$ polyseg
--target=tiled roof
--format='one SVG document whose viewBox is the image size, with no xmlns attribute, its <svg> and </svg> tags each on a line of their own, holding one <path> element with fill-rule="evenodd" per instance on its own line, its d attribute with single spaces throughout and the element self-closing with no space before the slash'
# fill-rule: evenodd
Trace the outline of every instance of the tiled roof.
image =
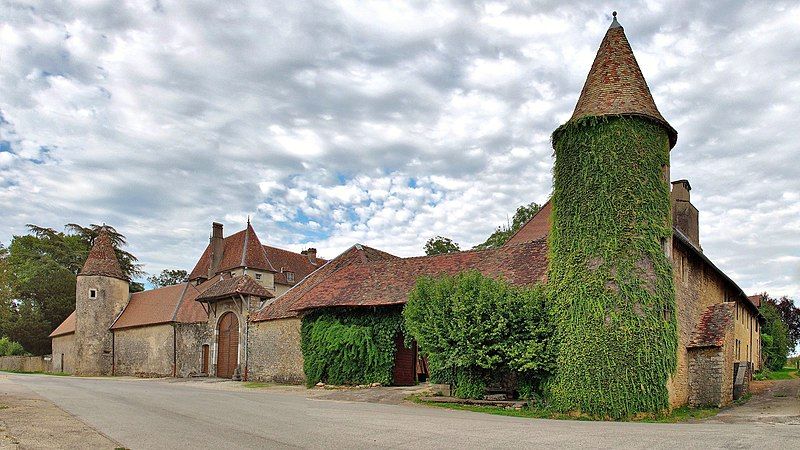
<svg viewBox="0 0 800 450">
<path fill-rule="evenodd" d="M 260 312 L 253 320 L 266 320 L 290 316 L 292 312 L 325 307 L 386 306 L 404 304 L 417 279 L 422 276 L 453 275 L 473 268 L 488 276 L 504 278 L 513 284 L 530 285 L 545 279 L 547 264 L 547 242 L 542 240 L 488 250 L 461 252 L 441 255 L 409 258 L 394 258 L 364 261 L 348 255 L 346 259 L 350 263 L 344 264 L 336 258 Z"/>
<path fill-rule="evenodd" d="M 748 299 L 752 305 L 753 304 L 756 308 L 761 306 L 762 299 L 762 295 L 758 294 L 760 295 L 756 295 L 748 296 Z"/>
<path fill-rule="evenodd" d="M 48 336 L 51 338 L 70 334 L 75 333 L 76 325 L 76 313 L 74 311 Z"/>
<path fill-rule="evenodd" d="M 734 319 L 735 303 L 731 302 L 718 303 L 708 307 L 701 317 L 700 320 L 692 334 L 688 348 L 707 347 L 719 347 L 724 345 L 726 331 L 732 326 Z"/>
<path fill-rule="evenodd" d="M 248 223 L 246 228 L 223 239 L 223 253 L 217 273 L 243 267 L 260 270 L 275 272 L 275 268 L 271 264 L 251 224 Z M 188 277 L 191 280 L 208 277 L 208 273 L 211 262 L 211 244 L 209 244 Z"/>
<path fill-rule="evenodd" d="M 552 209 L 552 203 L 549 199 L 536 214 L 527 222 L 507 241 L 505 245 L 513 245 L 540 239 L 546 237 L 549 233 L 551 225 L 550 220 Z"/>
<path fill-rule="evenodd" d="M 270 262 L 277 271 L 274 275 L 275 283 L 287 285 L 294 285 L 312 272 L 326 263 L 326 260 L 316 257 L 313 263 L 307 255 L 301 254 L 270 246 L 264 245 L 263 247 Z M 287 278 L 286 272 L 294 272 L 294 280 L 290 282 Z"/>
<path fill-rule="evenodd" d="M 197 301 L 209 301 L 241 295 L 249 295 L 266 298 L 272 298 L 274 297 L 269 291 L 248 275 L 243 275 L 230 278 L 221 276 L 216 277 L 209 281 L 214 283 L 197 297 Z"/>
<path fill-rule="evenodd" d="M 133 293 L 128 303 L 122 313 L 115 321 L 110 328 L 119 329 L 176 322 L 181 323 L 198 323 L 207 321 L 207 314 L 201 305 L 195 301 L 198 295 L 214 283 L 207 281 L 199 286 L 189 282 L 141 292 Z"/>
<path fill-rule="evenodd" d="M 303 299 L 305 295 L 319 284 L 325 282 L 335 274 L 343 269 L 356 264 L 365 264 L 377 261 L 400 259 L 398 257 L 370 247 L 358 244 L 351 247 L 335 258 L 327 262 L 321 267 L 304 278 L 295 286 L 253 315 L 253 321 L 269 320 L 297 316 L 297 312 L 293 311 L 292 307 L 299 301 Z"/>
<path fill-rule="evenodd" d="M 115 252 L 112 241 L 105 227 L 103 227 L 95 239 L 86 261 L 79 275 L 92 276 L 104 276 L 127 280 L 121 268 Z"/>
<path fill-rule="evenodd" d="M 615 21 L 608 30 L 600 46 L 570 121 L 590 116 L 631 115 L 646 117 L 664 126 L 669 136 L 670 148 L 674 147 L 677 139 L 677 133 L 662 116 L 656 105 L 622 27 Z"/>
</svg>

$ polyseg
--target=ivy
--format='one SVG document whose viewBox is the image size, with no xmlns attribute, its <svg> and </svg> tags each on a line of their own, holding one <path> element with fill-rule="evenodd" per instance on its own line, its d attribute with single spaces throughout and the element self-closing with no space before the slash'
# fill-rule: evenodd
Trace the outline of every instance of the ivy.
<svg viewBox="0 0 800 450">
<path fill-rule="evenodd" d="M 339 385 L 352 385 L 376 383 L 391 385 L 395 351 L 395 336 L 402 331 L 402 317 L 398 308 L 382 308 L 380 309 L 344 309 L 311 314 L 303 317 L 301 329 L 301 349 L 303 354 L 306 382 L 309 387 L 321 382 Z"/>
<path fill-rule="evenodd" d="M 476 271 L 468 271 L 458 275 L 435 278 L 425 277 L 418 279 L 403 312 L 409 334 L 417 341 L 421 352 L 427 355 L 432 381 L 454 384 L 454 396 L 466 398 L 482 398 L 487 386 L 499 386 L 508 390 L 517 389 L 522 395 L 531 396 L 553 369 L 554 352 L 551 341 L 552 327 L 546 312 L 547 297 L 542 286 L 525 288 L 512 286 L 505 281 L 489 278 Z"/>
<path fill-rule="evenodd" d="M 555 153 L 553 207 L 548 284 L 551 291 L 558 349 L 556 374 L 548 385 L 548 398 L 558 409 L 611 418 L 624 418 L 640 412 L 658 413 L 668 408 L 667 380 L 676 368 L 677 337 L 672 269 L 662 247 L 671 240 L 669 185 L 664 168 L 669 164 L 668 136 L 662 127 L 642 117 L 592 117 L 563 125 L 553 135 Z"/>
</svg>

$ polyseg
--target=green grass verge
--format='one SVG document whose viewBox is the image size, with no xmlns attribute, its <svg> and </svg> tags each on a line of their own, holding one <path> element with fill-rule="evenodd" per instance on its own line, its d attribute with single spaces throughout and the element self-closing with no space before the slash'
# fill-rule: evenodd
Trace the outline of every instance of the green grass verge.
<svg viewBox="0 0 800 450">
<path fill-rule="evenodd" d="M 26 371 L 4 370 L 0 370 L 0 372 L 19 374 L 36 374 L 56 376 L 71 376 L 71 374 L 64 372 L 57 372 L 35 371 Z"/>
<path fill-rule="evenodd" d="M 609 419 L 576 414 L 567 414 L 553 411 L 545 407 L 532 408 L 528 407 L 517 409 L 492 406 L 468 405 L 453 403 L 428 402 L 418 396 L 413 396 L 408 399 L 419 404 L 455 410 L 477 412 L 504 416 L 541 419 L 596 421 L 604 421 Z M 645 414 L 619 421 L 626 421 L 652 423 L 676 423 L 713 417 L 719 412 L 719 408 L 702 408 L 680 407 L 667 414 Z"/>
<path fill-rule="evenodd" d="M 792 367 L 785 367 L 778 371 L 771 371 L 766 369 L 754 375 L 754 379 L 759 381 L 768 380 L 788 380 L 800 377 L 796 368 Z"/>
<path fill-rule="evenodd" d="M 243 383 L 243 387 L 256 389 L 257 388 L 264 388 L 276 386 L 277 384 L 273 383 L 263 382 L 248 381 L 250 382 L 245 382 Z"/>
</svg>

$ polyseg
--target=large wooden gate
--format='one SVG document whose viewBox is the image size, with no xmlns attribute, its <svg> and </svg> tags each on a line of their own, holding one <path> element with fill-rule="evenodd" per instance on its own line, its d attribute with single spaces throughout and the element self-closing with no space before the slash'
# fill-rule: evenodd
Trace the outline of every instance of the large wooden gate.
<svg viewBox="0 0 800 450">
<path fill-rule="evenodd" d="M 231 312 L 226 312 L 219 321 L 218 330 L 217 361 L 216 376 L 222 378 L 232 378 L 234 374 L 238 361 L 239 327 L 238 319 L 235 314 Z"/>
<path fill-rule="evenodd" d="M 416 371 L 417 347 L 415 342 L 412 343 L 411 348 L 406 348 L 404 344 L 404 339 L 402 333 L 398 333 L 395 339 L 396 352 L 395 355 L 395 362 L 393 370 L 393 385 L 407 386 L 416 384 Z"/>
</svg>

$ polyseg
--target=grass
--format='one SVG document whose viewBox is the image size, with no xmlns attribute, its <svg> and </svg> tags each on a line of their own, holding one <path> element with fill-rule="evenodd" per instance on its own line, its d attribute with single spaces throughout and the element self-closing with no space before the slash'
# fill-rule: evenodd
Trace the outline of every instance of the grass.
<svg viewBox="0 0 800 450">
<path fill-rule="evenodd" d="M 754 379 L 759 381 L 768 380 L 788 380 L 800 377 L 796 368 L 787 366 L 782 369 L 778 371 L 771 371 L 766 369 L 754 375 Z"/>
<path fill-rule="evenodd" d="M 466 405 L 455 403 L 428 402 L 419 396 L 411 396 L 409 400 L 425 405 L 455 410 L 476 412 L 496 415 L 537 419 L 575 420 L 588 421 L 600 421 L 608 419 L 593 417 L 583 414 L 571 414 L 556 412 L 546 407 L 524 407 L 520 409 L 507 408 L 494 406 Z M 680 407 L 669 413 L 657 415 L 649 414 L 638 415 L 627 420 L 635 422 L 660 423 L 675 423 L 708 418 L 714 416 L 719 412 L 719 408 L 702 408 Z"/>
<path fill-rule="evenodd" d="M 0 370 L 0 372 L 19 374 L 36 374 L 56 376 L 70 376 L 71 374 L 64 372 L 58 372 L 36 371 L 27 371 L 5 370 Z"/>
<path fill-rule="evenodd" d="M 738 399 L 733 402 L 737 405 L 742 405 L 748 402 L 752 397 L 752 393 L 748 392 L 742 396 Z"/>
<path fill-rule="evenodd" d="M 243 387 L 248 388 L 254 388 L 252 389 L 271 387 L 276 386 L 276 384 L 274 383 L 262 382 L 248 381 L 250 382 L 245 382 L 243 383 Z"/>
</svg>

